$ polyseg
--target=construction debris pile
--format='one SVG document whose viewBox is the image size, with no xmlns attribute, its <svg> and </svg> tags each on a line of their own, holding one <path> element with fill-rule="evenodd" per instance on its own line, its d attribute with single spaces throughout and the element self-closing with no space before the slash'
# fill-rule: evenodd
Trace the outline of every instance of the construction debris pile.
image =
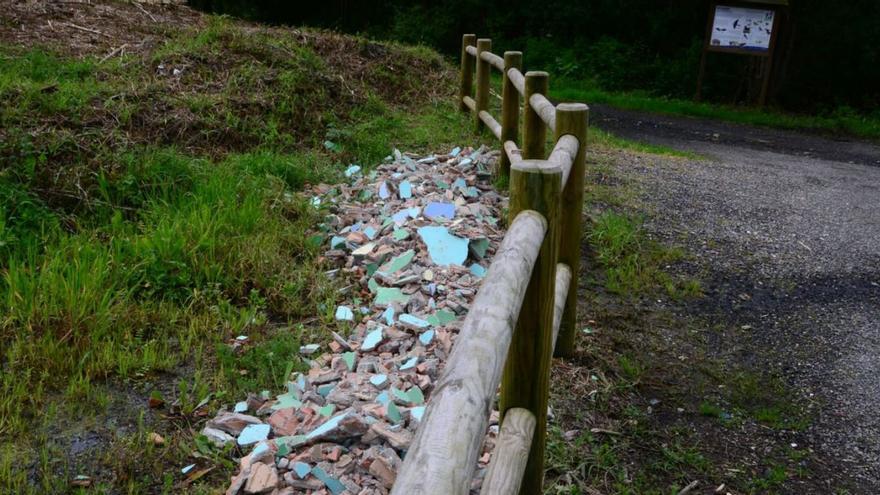
<svg viewBox="0 0 880 495">
<path fill-rule="evenodd" d="M 504 234 L 499 222 L 507 200 L 491 188 L 491 170 L 498 152 L 455 148 L 449 154 L 416 157 L 396 151 L 383 165 L 366 175 L 355 164 L 346 171 L 347 184 L 314 187 L 312 204 L 329 212 L 321 228 L 328 234 L 326 258 L 338 264 L 331 274 L 354 282 L 344 291 L 346 302 L 335 308 L 335 317 L 347 331 L 334 332 L 330 343 L 303 345 L 300 352 L 310 364 L 309 373 L 292 375 L 286 393 L 273 397 L 267 392 L 251 396 L 208 422 L 202 433 L 217 446 L 235 442 L 245 454 L 226 494 L 293 493 L 370 495 L 388 493 L 424 412 L 426 404 L 492 256 Z M 489 435 L 473 486 L 477 492 L 497 430 L 497 413 L 493 413 Z"/>
</svg>

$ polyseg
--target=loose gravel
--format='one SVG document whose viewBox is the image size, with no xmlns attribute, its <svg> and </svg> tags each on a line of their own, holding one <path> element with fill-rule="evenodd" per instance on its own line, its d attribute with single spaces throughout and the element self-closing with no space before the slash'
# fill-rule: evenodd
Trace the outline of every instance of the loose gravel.
<svg viewBox="0 0 880 495">
<path fill-rule="evenodd" d="M 880 333 L 880 166 L 880 148 L 870 143 L 846 143 L 815 136 L 765 130 L 766 139 L 759 142 L 751 138 L 763 130 L 723 123 L 727 135 L 741 134 L 747 137 L 719 142 L 711 134 L 691 132 L 702 121 L 611 111 L 598 114 L 598 126 L 653 143 L 696 152 L 707 160 L 658 159 L 647 164 L 634 164 L 627 175 L 636 176 L 651 214 L 646 228 L 655 236 L 675 244 L 684 244 L 693 257 L 684 267 L 703 280 L 706 296 L 688 308 L 689 313 L 751 330 L 733 338 L 738 342 L 717 342 L 718 348 L 737 349 L 738 360 L 782 374 L 797 393 L 815 406 L 806 437 L 823 465 L 831 487 L 857 487 L 855 493 L 880 493 Z M 833 158 L 841 146 L 859 153 L 857 160 L 849 151 Z"/>
</svg>

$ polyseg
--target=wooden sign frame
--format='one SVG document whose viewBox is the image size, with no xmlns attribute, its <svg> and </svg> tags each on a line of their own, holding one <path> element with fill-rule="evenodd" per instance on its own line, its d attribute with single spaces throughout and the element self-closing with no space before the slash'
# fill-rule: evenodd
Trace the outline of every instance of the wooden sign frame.
<svg viewBox="0 0 880 495">
<path fill-rule="evenodd" d="M 702 51 L 696 91 L 695 100 L 700 101 L 705 74 L 707 57 L 709 52 L 745 55 L 762 59 L 763 69 L 763 77 L 759 99 L 759 106 L 765 106 L 767 98 L 777 40 L 781 26 L 781 18 L 784 10 L 788 5 L 787 0 L 732 0 L 728 1 L 720 0 L 714 0 L 710 2 L 705 38 Z M 728 7 L 750 8 L 764 10 L 772 10 L 774 14 L 768 49 L 764 51 L 739 48 L 733 47 L 715 46 L 711 44 L 712 34 L 716 10 L 719 6 Z"/>
</svg>

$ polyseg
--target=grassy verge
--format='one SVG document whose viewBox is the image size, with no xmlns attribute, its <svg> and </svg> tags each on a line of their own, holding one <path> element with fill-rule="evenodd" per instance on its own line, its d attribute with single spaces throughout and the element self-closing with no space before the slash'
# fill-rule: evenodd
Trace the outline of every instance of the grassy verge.
<svg viewBox="0 0 880 495">
<path fill-rule="evenodd" d="M 744 124 L 787 129 L 817 131 L 839 134 L 845 134 L 872 139 L 880 139 L 880 117 L 860 115 L 853 111 L 842 109 L 828 115 L 800 115 L 706 103 L 658 97 L 638 92 L 625 93 L 608 91 L 597 88 L 590 82 L 566 80 L 560 80 L 551 86 L 550 96 L 558 100 L 608 104 L 623 109 L 706 118 Z"/>
<path fill-rule="evenodd" d="M 222 18 L 210 18 L 203 30 L 172 27 L 167 41 L 150 52 L 107 60 L 59 55 L 48 47 L 23 48 L 0 45 L 0 353 L 0 491 L 6 493 L 56 493 L 72 491 L 76 475 L 87 476 L 94 493 L 211 493 L 227 481 L 223 471 L 231 456 L 200 441 L 195 433 L 211 410 L 267 388 L 278 389 L 291 370 L 303 366 L 298 357 L 299 345 L 332 329 L 335 289 L 320 261 L 323 239 L 312 232 L 324 213 L 297 193 L 308 183 L 337 181 L 348 162 L 371 166 L 396 147 L 413 151 L 475 141 L 464 116 L 424 86 L 448 79 L 448 69 L 433 52 L 310 32 L 305 41 L 285 30 L 245 28 Z M 383 68 L 355 78 L 345 70 L 372 65 Z M 197 462 L 199 478 L 181 476 L 179 467 Z M 229 344 L 246 334 L 248 343 L 234 350 Z M 367 58 L 349 64 L 343 55 Z"/>
</svg>

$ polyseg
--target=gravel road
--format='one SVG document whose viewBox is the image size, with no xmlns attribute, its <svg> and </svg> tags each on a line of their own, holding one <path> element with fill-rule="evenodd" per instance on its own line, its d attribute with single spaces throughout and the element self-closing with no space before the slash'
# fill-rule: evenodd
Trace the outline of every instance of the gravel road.
<svg viewBox="0 0 880 495">
<path fill-rule="evenodd" d="M 880 256 L 880 148 L 876 144 L 696 119 L 650 115 L 593 105 L 593 124 L 623 137 L 696 152 L 707 160 L 668 160 L 645 171 L 646 197 L 656 212 L 647 228 L 655 235 L 686 245 L 694 256 L 693 268 L 703 280 L 707 296 L 687 310 L 747 331 L 736 337 L 721 337 L 713 345 L 748 363 L 780 374 L 814 406 L 806 438 L 822 464 L 827 488 L 850 490 L 844 493 L 880 494 Z M 787 488 L 786 493 L 835 493 L 834 489 L 818 492 Z"/>
</svg>

